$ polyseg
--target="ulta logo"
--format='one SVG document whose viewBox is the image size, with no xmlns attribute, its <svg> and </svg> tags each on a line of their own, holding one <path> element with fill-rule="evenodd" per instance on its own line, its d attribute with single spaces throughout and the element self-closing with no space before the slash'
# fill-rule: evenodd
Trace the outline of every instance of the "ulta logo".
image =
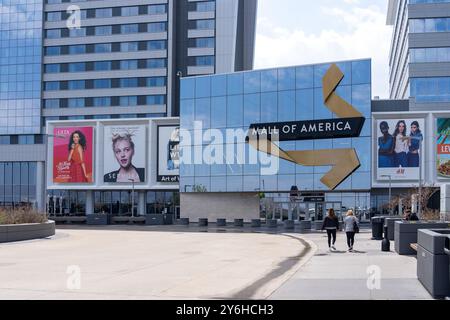
<svg viewBox="0 0 450 320">
<path fill-rule="evenodd" d="M 69 130 L 64 129 L 60 129 L 56 131 L 56 135 L 59 136 L 66 136 L 70 134 L 69 131 Z"/>
</svg>

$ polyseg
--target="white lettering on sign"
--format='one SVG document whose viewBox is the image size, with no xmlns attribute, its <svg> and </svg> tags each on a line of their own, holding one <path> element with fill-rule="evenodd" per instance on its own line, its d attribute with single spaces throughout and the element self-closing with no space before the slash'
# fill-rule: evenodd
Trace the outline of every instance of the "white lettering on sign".
<svg viewBox="0 0 450 320">
<path fill-rule="evenodd" d="M 350 123 L 351 122 L 345 121 L 346 122 L 341 121 L 339 122 L 328 122 L 312 123 L 308 125 L 304 124 L 301 129 L 301 133 L 323 132 L 342 131 L 346 130 L 350 130 L 352 129 Z"/>
</svg>

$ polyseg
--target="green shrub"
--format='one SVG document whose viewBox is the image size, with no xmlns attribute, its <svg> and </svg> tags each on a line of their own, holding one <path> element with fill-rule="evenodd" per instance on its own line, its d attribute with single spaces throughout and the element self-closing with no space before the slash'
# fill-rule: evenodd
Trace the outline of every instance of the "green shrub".
<svg viewBox="0 0 450 320">
<path fill-rule="evenodd" d="M 38 223 L 42 223 L 47 222 L 48 218 L 46 215 L 34 210 L 26 208 L 19 209 L 0 209 L 0 225 L 11 224 L 17 224 Z"/>
</svg>

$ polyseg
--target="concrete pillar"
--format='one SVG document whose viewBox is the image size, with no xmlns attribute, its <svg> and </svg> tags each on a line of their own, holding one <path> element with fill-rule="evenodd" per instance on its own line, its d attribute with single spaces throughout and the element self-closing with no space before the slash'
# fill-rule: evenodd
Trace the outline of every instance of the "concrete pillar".
<svg viewBox="0 0 450 320">
<path fill-rule="evenodd" d="M 440 202 L 441 200 L 440 207 L 440 215 L 441 221 L 450 221 L 450 184 L 443 184 L 445 185 L 441 185 L 441 189 Z"/>
<path fill-rule="evenodd" d="M 138 200 L 138 209 L 137 214 L 140 216 L 142 216 L 146 214 L 146 192 L 144 191 L 139 191 Z"/>
<path fill-rule="evenodd" d="M 37 210 L 40 212 L 44 213 L 46 210 L 46 191 L 45 170 L 45 163 L 43 162 L 37 162 L 36 177 L 36 194 Z"/>
<path fill-rule="evenodd" d="M 288 208 L 288 220 L 293 220 L 293 215 L 294 205 L 293 203 L 289 203 Z"/>
<path fill-rule="evenodd" d="M 88 190 L 87 192 L 86 190 L 86 215 L 89 215 L 94 214 L 94 193 L 92 190 Z"/>
</svg>

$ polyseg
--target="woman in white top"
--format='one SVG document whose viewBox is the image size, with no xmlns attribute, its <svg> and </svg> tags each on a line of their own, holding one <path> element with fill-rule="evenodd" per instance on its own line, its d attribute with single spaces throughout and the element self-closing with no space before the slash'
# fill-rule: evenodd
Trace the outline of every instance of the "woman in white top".
<svg viewBox="0 0 450 320">
<path fill-rule="evenodd" d="M 394 157 L 394 163 L 395 167 L 400 167 L 404 168 L 408 167 L 408 159 L 407 154 L 409 150 L 409 140 L 407 136 L 407 128 L 405 120 L 401 120 L 397 123 L 394 135 L 395 142 Z"/>
</svg>

